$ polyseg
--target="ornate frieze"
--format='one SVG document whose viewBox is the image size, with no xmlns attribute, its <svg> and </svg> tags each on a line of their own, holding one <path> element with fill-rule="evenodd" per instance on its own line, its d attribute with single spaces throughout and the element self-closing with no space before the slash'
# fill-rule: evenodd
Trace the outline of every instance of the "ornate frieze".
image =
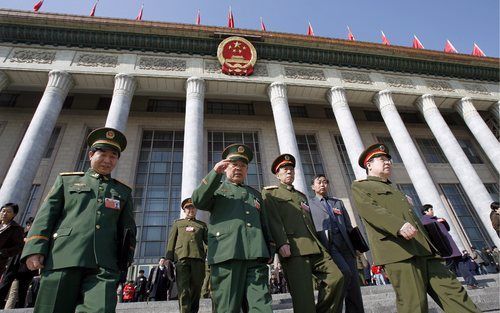
<svg viewBox="0 0 500 313">
<path fill-rule="evenodd" d="M 343 81 L 347 83 L 366 84 L 373 84 L 373 83 L 369 75 L 370 74 L 365 73 L 355 72 L 342 72 L 342 77 Z"/>
<path fill-rule="evenodd" d="M 252 75 L 255 76 L 267 77 L 269 75 L 268 72 L 267 65 L 265 64 L 256 64 L 254 67 L 254 71 Z"/>
<path fill-rule="evenodd" d="M 204 72 L 209 73 L 213 73 L 220 74 L 222 73 L 220 64 L 218 62 L 212 61 L 205 61 L 204 64 Z"/>
<path fill-rule="evenodd" d="M 415 87 L 411 79 L 403 77 L 391 76 L 384 76 L 385 79 L 388 85 L 392 87 L 403 88 L 409 88 L 414 89 Z"/>
<path fill-rule="evenodd" d="M 186 71 L 187 66 L 185 60 L 179 59 L 168 58 L 160 57 L 141 57 L 138 64 L 138 69 L 148 70 L 171 71 Z"/>
<path fill-rule="evenodd" d="M 10 62 L 19 63 L 33 63 L 46 64 L 50 64 L 54 61 L 56 53 L 55 51 L 39 50 L 32 50 L 24 49 L 22 50 L 18 50 L 14 51 L 14 52 L 10 58 Z"/>
<path fill-rule="evenodd" d="M 312 80 L 325 81 L 326 79 L 323 70 L 319 69 L 315 69 L 302 67 L 285 67 L 285 76 L 288 78 L 297 79 Z"/>
<path fill-rule="evenodd" d="M 429 88 L 433 90 L 439 91 L 443 91 L 452 92 L 454 91 L 452 87 L 449 82 L 441 80 L 425 80 L 426 83 Z"/>
<path fill-rule="evenodd" d="M 487 89 L 483 85 L 472 83 L 462 83 L 463 86 L 466 91 L 470 93 L 477 94 L 483 94 L 487 95 L 490 94 Z"/>
<path fill-rule="evenodd" d="M 77 66 L 94 67 L 116 67 L 118 63 L 118 56 L 113 55 L 93 54 L 80 54 L 77 58 L 76 64 Z"/>
<path fill-rule="evenodd" d="M 204 71 L 205 73 L 209 73 L 222 74 L 221 66 L 219 62 L 213 61 L 205 61 L 204 64 Z M 258 76 L 265 77 L 269 76 L 267 66 L 266 64 L 259 63 L 254 66 L 254 71 L 252 75 L 253 76 Z"/>
</svg>

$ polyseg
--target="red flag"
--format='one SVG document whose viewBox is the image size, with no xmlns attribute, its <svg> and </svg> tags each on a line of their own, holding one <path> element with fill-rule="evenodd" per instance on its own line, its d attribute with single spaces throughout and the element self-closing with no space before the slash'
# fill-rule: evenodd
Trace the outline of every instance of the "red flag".
<svg viewBox="0 0 500 313">
<path fill-rule="evenodd" d="M 388 39 L 383 31 L 381 31 L 382 37 L 382 44 L 387 45 L 388 45 L 389 47 L 390 43 Z"/>
<path fill-rule="evenodd" d="M 356 40 L 352 32 L 349 27 L 350 26 L 347 26 L 348 32 L 347 39 L 351 41 L 355 41 Z"/>
<path fill-rule="evenodd" d="M 451 42 L 448 40 L 447 40 L 445 45 L 444 52 L 449 53 L 458 53 L 458 52 Z"/>
<path fill-rule="evenodd" d="M 34 6 L 33 9 L 34 12 L 38 12 L 40 8 L 41 8 L 43 4 L 43 0 L 38 1 Z"/>
<path fill-rule="evenodd" d="M 412 47 L 416 49 L 425 49 L 423 45 L 418 38 L 414 35 L 414 37 Z"/>
<path fill-rule="evenodd" d="M 98 3 L 98 0 L 97 0 L 93 6 L 89 15 L 89 16 L 93 17 L 95 15 L 96 7 Z"/>
<path fill-rule="evenodd" d="M 228 23 L 227 27 L 232 28 L 234 28 L 234 17 L 230 6 L 229 8 L 228 19 Z"/>
<path fill-rule="evenodd" d="M 137 21 L 141 21 L 142 19 L 143 14 L 143 10 L 144 4 L 142 4 L 139 12 L 136 18 Z"/>
<path fill-rule="evenodd" d="M 473 52 L 472 50 L 472 55 L 476 56 L 485 57 L 487 56 L 485 54 L 476 43 L 474 43 Z"/>
<path fill-rule="evenodd" d="M 310 22 L 309 22 L 307 31 L 307 35 L 310 36 L 315 36 L 314 33 L 314 31 Z"/>
<path fill-rule="evenodd" d="M 266 27 L 263 21 L 262 17 L 260 17 L 260 21 L 261 31 L 266 31 Z"/>
<path fill-rule="evenodd" d="M 198 10 L 196 20 L 196 25 L 200 25 L 201 23 L 201 17 L 200 10 Z"/>
</svg>

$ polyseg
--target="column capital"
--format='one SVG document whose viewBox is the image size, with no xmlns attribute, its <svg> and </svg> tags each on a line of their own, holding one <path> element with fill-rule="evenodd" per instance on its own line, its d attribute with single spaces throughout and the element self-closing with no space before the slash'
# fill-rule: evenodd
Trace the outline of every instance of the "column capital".
<svg viewBox="0 0 500 313">
<path fill-rule="evenodd" d="M 116 91 L 120 90 L 121 91 L 133 93 L 137 87 L 137 83 L 135 77 L 131 75 L 123 73 L 118 73 L 120 74 L 115 75 L 115 81 L 114 90 Z"/>
<path fill-rule="evenodd" d="M 205 82 L 203 78 L 192 76 L 194 77 L 189 77 L 186 82 L 186 91 L 188 94 L 193 93 L 204 94 L 205 92 Z"/>
<path fill-rule="evenodd" d="M 392 93 L 393 92 L 388 89 L 384 89 L 375 94 L 374 98 L 373 96 L 373 101 L 374 103 L 380 111 L 389 107 L 395 107 L 394 104 L 392 97 Z"/>
<path fill-rule="evenodd" d="M 48 74 L 48 82 L 46 87 L 48 88 L 52 88 L 56 90 L 59 90 L 60 93 L 66 95 L 69 90 L 70 90 L 74 83 L 74 82 L 71 76 L 68 72 L 60 70 L 51 70 Z"/>
<path fill-rule="evenodd" d="M 420 111 L 423 114 L 429 110 L 436 110 L 438 109 L 436 105 L 434 100 L 434 96 L 431 94 L 425 94 L 421 96 L 416 100 L 415 104 Z"/>
<path fill-rule="evenodd" d="M 343 105 L 341 104 L 347 105 L 347 101 L 344 88 L 340 86 L 336 86 L 329 89 L 326 96 L 328 101 L 330 102 L 332 106 L 337 105 Z"/>
<path fill-rule="evenodd" d="M 272 101 L 277 98 L 287 98 L 287 87 L 285 83 L 283 82 L 272 82 L 268 88 L 268 95 L 271 101 Z"/>
<path fill-rule="evenodd" d="M 457 100 L 455 104 L 454 105 L 455 110 L 464 118 L 470 114 L 478 113 L 477 112 L 477 111 L 473 104 L 472 99 L 471 97 L 464 97 L 458 100 Z"/>
<path fill-rule="evenodd" d="M 4 89 L 9 83 L 9 79 L 7 75 L 2 71 L 0 71 L 0 91 Z"/>
<path fill-rule="evenodd" d="M 492 105 L 491 106 L 489 110 L 494 115 L 497 120 L 497 122 L 500 121 L 500 100 Z"/>
</svg>

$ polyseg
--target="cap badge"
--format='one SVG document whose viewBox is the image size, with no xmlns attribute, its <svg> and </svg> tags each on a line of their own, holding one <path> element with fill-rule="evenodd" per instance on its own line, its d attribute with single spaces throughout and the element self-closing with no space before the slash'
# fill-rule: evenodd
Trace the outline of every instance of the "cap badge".
<svg viewBox="0 0 500 313">
<path fill-rule="evenodd" d="M 237 150 L 238 153 L 243 153 L 245 150 L 243 146 L 239 146 Z"/>
<path fill-rule="evenodd" d="M 285 154 L 284 159 L 288 161 L 290 160 L 290 157 L 287 155 L 286 156 Z"/>
<path fill-rule="evenodd" d="M 381 151 L 385 151 L 385 147 L 382 145 L 380 145 L 379 148 Z"/>
<path fill-rule="evenodd" d="M 106 138 L 108 139 L 112 139 L 116 136 L 115 135 L 114 131 L 110 131 L 112 130 L 106 132 Z"/>
</svg>

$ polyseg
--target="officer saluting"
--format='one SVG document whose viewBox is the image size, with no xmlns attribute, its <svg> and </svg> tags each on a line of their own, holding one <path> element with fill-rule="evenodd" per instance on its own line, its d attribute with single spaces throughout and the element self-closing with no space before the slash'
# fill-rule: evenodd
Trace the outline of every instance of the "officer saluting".
<svg viewBox="0 0 500 313">
<path fill-rule="evenodd" d="M 434 248 L 418 217 L 414 213 L 405 194 L 392 186 L 389 180 L 392 168 L 392 162 L 388 149 L 385 145 L 378 143 L 367 148 L 359 157 L 358 164 L 367 171 L 368 178 L 353 182 L 352 189 L 355 205 L 366 227 L 375 264 L 384 265 L 397 297 L 397 309 L 399 313 L 428 312 L 427 293 L 431 296 L 440 307 L 447 313 L 464 312 L 479 312 L 456 277 L 442 264 L 443 260 L 433 252 Z"/>
<path fill-rule="evenodd" d="M 36 301 L 34 312 L 79 312 L 115 312 L 116 302 L 116 288 L 119 277 L 119 270 L 124 270 L 133 260 L 136 226 L 134 221 L 131 188 L 109 176 L 118 162 L 121 152 L 126 148 L 126 138 L 120 131 L 110 128 L 99 128 L 90 133 L 87 139 L 90 150 L 88 154 L 91 168 L 87 172 L 61 173 L 57 178 L 52 188 L 39 210 L 27 237 L 22 256 L 30 270 L 43 269 L 39 294 Z"/>
<path fill-rule="evenodd" d="M 166 258 L 170 262 L 176 262 L 176 276 L 180 313 L 198 313 L 201 290 L 205 275 L 205 264 L 207 239 L 208 231 L 205 223 L 196 219 L 196 209 L 193 204 L 191 198 L 184 199 L 181 205 L 186 217 L 183 219 L 176 220 L 173 224 L 168 240 Z"/>
</svg>

